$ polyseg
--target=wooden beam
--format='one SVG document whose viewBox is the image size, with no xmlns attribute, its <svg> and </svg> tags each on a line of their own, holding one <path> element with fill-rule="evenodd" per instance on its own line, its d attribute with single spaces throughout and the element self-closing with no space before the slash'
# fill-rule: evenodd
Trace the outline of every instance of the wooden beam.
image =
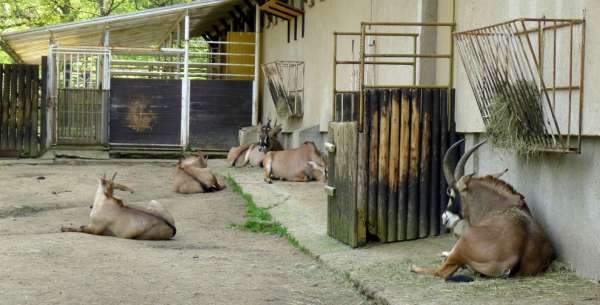
<svg viewBox="0 0 600 305">
<path fill-rule="evenodd" d="M 16 63 L 20 63 L 20 64 L 24 63 L 24 62 L 18 54 L 12 49 L 8 43 L 1 38 L 0 39 L 0 48 L 6 52 L 15 62 Z"/>
<path fill-rule="evenodd" d="M 242 6 L 236 5 L 235 4 L 234 8 L 236 11 L 244 21 L 250 28 L 254 28 L 254 23 L 252 18 L 245 13 L 241 7 Z"/>
<path fill-rule="evenodd" d="M 226 19 L 224 18 L 220 18 L 219 20 L 224 27 L 225 28 L 225 32 L 230 31 L 231 29 L 230 25 L 228 24 Z"/>
<path fill-rule="evenodd" d="M 172 32 L 176 30 L 182 20 L 185 16 L 185 13 L 181 13 L 180 15 L 173 24 L 169 27 L 169 31 L 158 40 L 158 45 L 161 45 L 169 36 Z"/>
</svg>

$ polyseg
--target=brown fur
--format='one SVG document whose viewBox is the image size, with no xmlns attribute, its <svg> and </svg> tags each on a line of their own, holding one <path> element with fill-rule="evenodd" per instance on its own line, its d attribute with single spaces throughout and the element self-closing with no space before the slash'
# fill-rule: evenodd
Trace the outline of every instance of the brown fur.
<svg viewBox="0 0 600 305">
<path fill-rule="evenodd" d="M 544 271 L 555 258 L 555 251 L 550 241 L 538 223 L 533 219 L 522 194 L 518 193 L 512 186 L 504 181 L 491 176 L 476 178 L 469 176 L 464 176 L 456 183 L 455 188 L 459 191 L 463 208 L 463 214 L 468 226 L 455 245 L 441 267 L 433 268 L 412 267 L 412 272 L 432 274 L 447 279 L 462 266 L 467 265 L 477 272 L 492 277 L 527 275 L 534 275 Z"/>
<path fill-rule="evenodd" d="M 266 154 L 263 162 L 265 178 L 265 182 L 271 183 L 273 178 L 290 181 L 305 182 L 312 180 L 316 180 L 317 176 L 323 180 L 323 176 L 315 173 L 316 167 L 325 168 L 325 163 L 324 159 L 319 151 L 316 147 L 313 142 L 307 141 L 299 147 L 294 149 L 279 151 L 271 151 Z M 308 163 L 312 161 L 314 165 Z"/>
<path fill-rule="evenodd" d="M 90 215 L 90 220 L 88 225 L 77 227 L 61 227 L 61 232 L 75 232 L 99 235 L 105 235 L 131 239 L 158 240 L 162 240 L 171 239 L 176 233 L 175 223 L 171 214 L 157 202 L 153 201 L 145 205 L 124 205 L 122 200 L 113 196 L 114 189 L 127 188 L 122 185 L 115 187 L 114 182 L 101 177 Z"/>
<path fill-rule="evenodd" d="M 226 187 L 221 183 L 220 183 L 216 175 L 207 167 L 198 167 L 198 162 L 192 159 L 200 158 L 196 156 L 190 156 L 178 162 L 174 175 L 173 190 L 178 193 L 187 194 L 209 192 L 218 191 L 223 189 Z"/>
</svg>

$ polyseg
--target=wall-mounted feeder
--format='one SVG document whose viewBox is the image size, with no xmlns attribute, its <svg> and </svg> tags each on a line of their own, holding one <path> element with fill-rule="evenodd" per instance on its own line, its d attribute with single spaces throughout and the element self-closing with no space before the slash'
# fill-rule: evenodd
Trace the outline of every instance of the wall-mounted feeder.
<svg viewBox="0 0 600 305">
<path fill-rule="evenodd" d="M 304 71 L 304 62 L 298 61 L 278 61 L 264 64 L 261 67 L 272 97 L 277 113 L 281 117 L 303 117 L 303 112 L 304 86 L 303 87 Z"/>
<path fill-rule="evenodd" d="M 520 153 L 547 151 L 569 153 L 579 153 L 581 149 L 582 120 L 584 81 L 585 19 L 574 19 L 521 18 L 472 30 L 455 33 L 457 48 L 482 117 L 493 143 L 501 147 L 515 149 Z"/>
</svg>

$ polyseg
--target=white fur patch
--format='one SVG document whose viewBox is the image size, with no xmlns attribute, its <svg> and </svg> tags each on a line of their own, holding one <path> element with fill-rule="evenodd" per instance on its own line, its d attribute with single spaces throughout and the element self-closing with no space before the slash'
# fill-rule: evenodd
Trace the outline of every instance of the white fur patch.
<svg viewBox="0 0 600 305">
<path fill-rule="evenodd" d="M 461 218 L 457 215 L 448 211 L 445 211 L 442 215 L 442 222 L 445 227 L 449 229 L 451 229 L 457 224 L 460 219 Z"/>
</svg>

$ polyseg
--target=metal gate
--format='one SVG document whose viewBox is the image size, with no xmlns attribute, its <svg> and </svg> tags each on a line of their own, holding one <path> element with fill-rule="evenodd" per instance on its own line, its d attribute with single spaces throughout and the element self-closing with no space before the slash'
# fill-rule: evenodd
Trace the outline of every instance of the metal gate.
<svg viewBox="0 0 600 305">
<path fill-rule="evenodd" d="M 54 144 L 74 144 L 99 145 L 107 143 L 107 109 L 110 88 L 109 79 L 110 50 L 103 48 L 62 48 L 52 47 L 54 93 L 55 100 L 54 139 Z"/>
</svg>

